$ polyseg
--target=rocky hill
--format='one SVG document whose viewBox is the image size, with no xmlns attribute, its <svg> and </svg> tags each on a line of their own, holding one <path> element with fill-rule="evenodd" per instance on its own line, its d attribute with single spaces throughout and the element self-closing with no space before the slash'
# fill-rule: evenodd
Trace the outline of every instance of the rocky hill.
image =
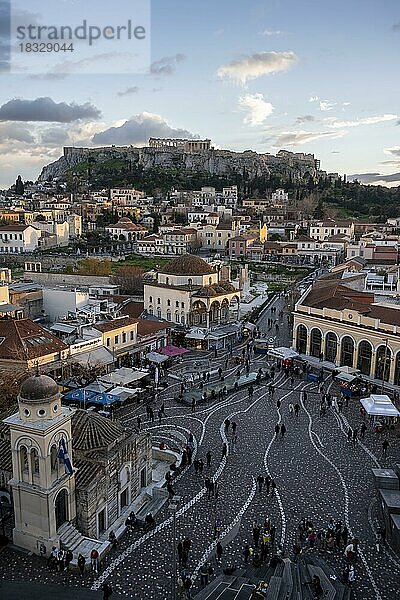
<svg viewBox="0 0 400 600">
<path fill-rule="evenodd" d="M 138 178 L 156 174 L 156 178 L 171 177 L 173 183 L 173 177 L 188 178 L 199 177 L 204 182 L 219 179 L 230 184 L 240 181 L 250 182 L 261 179 L 265 181 L 275 178 L 299 182 L 311 179 L 317 182 L 320 174 L 317 168 L 318 163 L 312 154 L 296 153 L 281 151 L 276 154 L 260 154 L 253 151 L 238 152 L 211 149 L 187 152 L 175 148 L 125 147 L 113 147 L 85 148 L 65 147 L 63 155 L 56 161 L 44 167 L 39 177 L 41 181 L 51 179 L 78 176 L 93 183 L 105 184 L 104 178 L 108 176 L 110 186 L 134 180 L 138 183 Z"/>
</svg>

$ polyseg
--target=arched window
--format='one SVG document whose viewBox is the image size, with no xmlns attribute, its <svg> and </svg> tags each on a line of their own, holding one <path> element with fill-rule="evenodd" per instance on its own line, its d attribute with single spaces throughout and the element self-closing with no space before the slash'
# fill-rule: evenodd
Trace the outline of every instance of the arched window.
<svg viewBox="0 0 400 600">
<path fill-rule="evenodd" d="M 341 366 L 348 366 L 353 367 L 354 353 L 354 343 L 353 339 L 346 335 L 342 340 L 341 347 L 341 358 L 340 362 Z"/>
<path fill-rule="evenodd" d="M 171 321 L 171 312 L 169 311 L 167 311 L 166 315 L 167 321 Z"/>
<path fill-rule="evenodd" d="M 162 317 L 162 313 L 161 309 L 158 309 L 157 312 L 157 316 L 160 320 Z"/>
<path fill-rule="evenodd" d="M 27 449 L 25 446 L 21 446 L 20 449 L 20 466 L 22 475 L 22 479 L 26 479 L 27 478 L 29 473 L 28 454 Z"/>
<path fill-rule="evenodd" d="M 161 299 L 159 298 L 157 298 L 157 304 L 161 304 Z"/>
<path fill-rule="evenodd" d="M 296 349 L 298 353 L 305 354 L 306 352 L 307 346 L 307 342 L 308 334 L 307 329 L 304 325 L 300 324 L 297 328 L 296 337 Z"/>
<path fill-rule="evenodd" d="M 386 345 L 382 345 L 377 348 L 376 354 L 376 359 L 375 378 L 382 380 L 387 381 L 389 380 L 390 370 L 391 356 L 392 354 L 390 349 Z"/>
<path fill-rule="evenodd" d="M 188 285 L 192 285 L 193 283 L 193 281 L 190 277 L 188 280 Z"/>
<path fill-rule="evenodd" d="M 166 285 L 169 285 L 169 277 L 166 277 Z"/>
<path fill-rule="evenodd" d="M 360 342 L 358 348 L 358 352 L 357 367 L 361 372 L 363 374 L 369 376 L 371 371 L 372 353 L 372 346 L 368 341 L 364 340 Z"/>
<path fill-rule="evenodd" d="M 31 450 L 31 471 L 34 477 L 39 475 L 39 457 L 38 453 L 36 449 Z"/>
<path fill-rule="evenodd" d="M 180 317 L 178 312 L 176 310 L 175 315 L 175 322 L 178 323 L 180 322 Z"/>
<path fill-rule="evenodd" d="M 314 357 L 320 358 L 322 351 L 322 335 L 320 330 L 315 328 L 311 330 L 310 339 L 310 355 Z"/>
<path fill-rule="evenodd" d="M 184 325 L 185 325 L 185 315 L 182 311 L 181 316 L 181 324 Z"/>
<path fill-rule="evenodd" d="M 50 456 L 51 466 L 51 473 L 53 478 L 56 478 L 58 475 L 58 468 L 59 464 L 58 457 L 58 450 L 57 448 L 54 444 L 51 448 Z"/>
<path fill-rule="evenodd" d="M 395 363 L 394 381 L 394 385 L 400 385 L 400 352 L 398 352 L 396 356 Z"/>
<path fill-rule="evenodd" d="M 336 362 L 337 352 L 337 337 L 335 333 L 331 332 L 330 332 L 326 335 L 325 348 L 325 359 L 330 362 L 334 363 Z"/>
</svg>

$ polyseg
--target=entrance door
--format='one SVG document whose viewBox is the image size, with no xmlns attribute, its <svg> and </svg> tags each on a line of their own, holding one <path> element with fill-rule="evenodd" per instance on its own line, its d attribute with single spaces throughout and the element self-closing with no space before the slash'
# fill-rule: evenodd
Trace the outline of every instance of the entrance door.
<svg viewBox="0 0 400 600">
<path fill-rule="evenodd" d="M 146 471 L 146 467 L 145 467 L 141 469 L 140 476 L 140 487 L 146 487 L 147 483 Z"/>
<path fill-rule="evenodd" d="M 121 512 L 123 508 L 128 505 L 128 488 L 127 488 L 121 492 L 120 497 L 120 506 Z"/>
<path fill-rule="evenodd" d="M 98 531 L 99 537 L 106 529 L 106 510 L 104 507 L 98 514 Z"/>
<path fill-rule="evenodd" d="M 64 489 L 59 492 L 57 496 L 55 504 L 56 530 L 58 530 L 61 525 L 67 521 L 68 517 L 68 505 L 67 507 L 68 496 L 67 491 Z"/>
</svg>

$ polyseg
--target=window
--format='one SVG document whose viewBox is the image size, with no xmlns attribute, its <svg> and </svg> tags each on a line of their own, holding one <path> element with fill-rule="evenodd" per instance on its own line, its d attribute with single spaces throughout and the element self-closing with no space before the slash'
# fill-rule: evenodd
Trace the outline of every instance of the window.
<svg viewBox="0 0 400 600">
<path fill-rule="evenodd" d="M 169 298 L 167 301 L 167 306 L 171 306 L 171 301 Z"/>
<path fill-rule="evenodd" d="M 151 308 L 149 308 L 149 314 L 152 315 L 153 315 L 153 309 Z"/>
<path fill-rule="evenodd" d="M 149 296 L 149 302 L 152 303 L 153 301 L 153 300 L 152 296 Z"/>
<path fill-rule="evenodd" d="M 127 339 L 127 335 L 126 332 L 123 332 L 122 337 L 122 343 L 126 343 Z"/>
<path fill-rule="evenodd" d="M 110 347 L 111 339 L 108 337 L 107 336 L 106 342 L 106 346 L 109 347 Z"/>
<path fill-rule="evenodd" d="M 119 335 L 115 335 L 114 339 L 114 343 L 117 344 L 119 343 Z"/>
<path fill-rule="evenodd" d="M 188 285 L 192 285 L 193 281 L 190 277 L 188 280 Z"/>
<path fill-rule="evenodd" d="M 171 313 L 169 310 L 167 313 L 167 321 L 171 321 Z"/>
<path fill-rule="evenodd" d="M 161 309 L 158 309 L 157 314 L 157 316 L 160 320 L 162 317 Z"/>
<path fill-rule="evenodd" d="M 181 302 L 181 308 L 183 309 L 185 306 L 184 302 Z"/>
<path fill-rule="evenodd" d="M 179 301 L 176 301 L 176 306 L 178 309 L 179 305 Z"/>
<path fill-rule="evenodd" d="M 157 300 L 157 304 L 161 304 L 161 300 L 159 297 Z"/>
<path fill-rule="evenodd" d="M 132 329 L 130 332 L 130 339 L 131 341 L 134 340 L 134 332 Z"/>
</svg>

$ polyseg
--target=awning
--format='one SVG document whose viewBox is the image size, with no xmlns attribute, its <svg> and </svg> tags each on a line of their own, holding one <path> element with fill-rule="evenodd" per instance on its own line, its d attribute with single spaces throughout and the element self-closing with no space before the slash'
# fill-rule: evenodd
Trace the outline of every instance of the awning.
<svg viewBox="0 0 400 600">
<path fill-rule="evenodd" d="M 168 357 L 173 357 L 180 356 L 190 351 L 184 348 L 178 347 L 177 347 L 173 345 L 168 345 L 166 346 L 165 346 L 160 349 L 160 353 Z"/>
<path fill-rule="evenodd" d="M 99 347 L 89 351 L 71 355 L 68 359 L 68 363 L 78 363 L 84 366 L 96 367 L 97 366 L 104 366 L 112 364 L 114 360 L 113 354 L 104 347 Z"/>
<path fill-rule="evenodd" d="M 122 402 L 134 396 L 138 393 L 143 391 L 142 388 L 129 388 L 121 386 L 119 386 L 110 390 L 110 394 L 117 396 Z"/>
<path fill-rule="evenodd" d="M 55 331 L 67 334 L 70 334 L 77 330 L 77 325 L 73 326 L 66 323 L 54 323 L 50 328 L 51 331 Z"/>
<path fill-rule="evenodd" d="M 63 398 L 65 400 L 69 401 L 69 400 L 82 402 L 86 402 L 92 399 L 95 395 L 95 393 L 82 388 L 74 391 L 72 391 L 66 394 Z"/>
<path fill-rule="evenodd" d="M 347 373 L 343 372 L 335 376 L 335 379 L 337 379 L 340 381 L 346 382 L 347 383 L 351 383 L 357 379 L 357 377 L 356 376 L 349 373 Z"/>
<path fill-rule="evenodd" d="M 117 386 L 129 386 L 129 384 L 142 379 L 149 375 L 148 371 L 137 370 L 125 368 L 121 368 L 107 375 L 102 376 L 99 380 L 107 384 Z"/>
<path fill-rule="evenodd" d="M 169 357 L 154 351 L 147 354 L 146 355 L 146 359 L 150 361 L 158 364 L 166 361 Z"/>
<path fill-rule="evenodd" d="M 0 313 L 10 313 L 23 310 L 23 307 L 16 305 L 8 303 L 6 303 L 0 305 Z"/>
<path fill-rule="evenodd" d="M 297 357 L 298 353 L 290 348 L 284 347 L 279 347 L 271 349 L 268 352 L 268 356 L 269 356 L 283 360 Z"/>
<path fill-rule="evenodd" d="M 199 332 L 193 331 L 194 332 L 189 331 L 186 335 L 186 339 L 202 340 L 205 339 L 205 335 L 203 332 Z"/>
<path fill-rule="evenodd" d="M 369 398 L 364 398 L 360 400 L 368 415 L 377 416 L 396 417 L 400 416 L 400 413 L 387 395 L 376 395 L 372 394 Z"/>
<path fill-rule="evenodd" d="M 95 380 L 95 381 L 84 387 L 85 390 L 93 392 L 97 394 L 100 394 L 108 391 L 110 386 L 105 384 L 99 380 Z"/>
</svg>

